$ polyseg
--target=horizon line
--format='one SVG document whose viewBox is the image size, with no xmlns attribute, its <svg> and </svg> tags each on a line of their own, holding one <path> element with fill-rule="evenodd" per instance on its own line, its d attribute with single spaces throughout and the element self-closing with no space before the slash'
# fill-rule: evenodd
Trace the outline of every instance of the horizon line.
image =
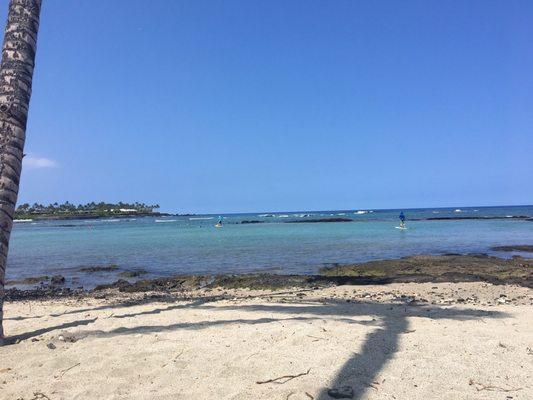
<svg viewBox="0 0 533 400">
<path fill-rule="evenodd" d="M 485 205 L 463 206 L 449 206 L 427 207 L 381 208 L 363 208 L 341 209 L 303 210 L 260 211 L 242 212 L 206 212 L 175 212 L 176 215 L 227 215 L 250 214 L 268 214 L 291 213 L 299 213 L 306 212 L 311 213 L 335 211 L 337 212 L 348 211 L 381 211 L 404 210 L 438 209 L 457 209 L 480 208 L 514 207 L 533 207 L 533 204 L 516 204 L 512 205 Z M 169 211 L 168 213 L 173 213 Z"/>
</svg>

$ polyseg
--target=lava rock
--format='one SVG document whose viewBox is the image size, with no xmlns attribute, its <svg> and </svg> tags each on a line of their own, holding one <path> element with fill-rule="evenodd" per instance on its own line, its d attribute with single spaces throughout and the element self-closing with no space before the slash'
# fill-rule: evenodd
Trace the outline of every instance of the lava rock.
<svg viewBox="0 0 533 400">
<path fill-rule="evenodd" d="M 127 281 L 123 279 L 120 279 L 114 282 L 115 283 L 107 284 L 97 285 L 94 290 L 97 291 L 108 289 L 117 288 L 122 289 L 125 287 L 131 286 L 131 284 Z"/>
<path fill-rule="evenodd" d="M 79 269 L 79 271 L 87 273 L 107 272 L 111 272 L 119 269 L 118 265 L 110 264 L 112 265 L 98 266 L 84 267 Z"/>
<path fill-rule="evenodd" d="M 51 284 L 54 285 L 61 285 L 65 283 L 65 277 L 61 275 L 54 275 L 56 276 L 52 276 L 51 280 Z"/>
<path fill-rule="evenodd" d="M 138 270 L 124 271 L 119 274 L 120 277 L 127 278 L 132 278 L 139 277 L 147 273 L 147 271 L 143 269 L 140 269 Z"/>
</svg>

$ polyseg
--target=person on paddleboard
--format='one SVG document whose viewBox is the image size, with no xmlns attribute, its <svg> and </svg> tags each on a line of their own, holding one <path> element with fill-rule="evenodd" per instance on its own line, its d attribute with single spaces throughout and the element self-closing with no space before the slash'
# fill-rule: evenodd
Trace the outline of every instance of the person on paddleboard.
<svg viewBox="0 0 533 400">
<path fill-rule="evenodd" d="M 405 227 L 405 222 L 406 218 L 403 211 L 401 211 L 399 216 L 400 222 L 400 227 L 403 228 Z"/>
</svg>

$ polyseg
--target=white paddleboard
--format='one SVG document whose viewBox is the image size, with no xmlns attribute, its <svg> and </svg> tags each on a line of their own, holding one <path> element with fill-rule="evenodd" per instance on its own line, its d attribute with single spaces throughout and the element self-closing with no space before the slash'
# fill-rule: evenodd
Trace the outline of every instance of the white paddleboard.
<svg viewBox="0 0 533 400">
<path fill-rule="evenodd" d="M 402 230 L 406 230 L 409 228 L 405 227 L 396 226 L 395 228 L 398 229 Z"/>
<path fill-rule="evenodd" d="M 221 228 L 222 226 L 222 224 L 218 224 L 214 225 L 216 228 Z"/>
</svg>

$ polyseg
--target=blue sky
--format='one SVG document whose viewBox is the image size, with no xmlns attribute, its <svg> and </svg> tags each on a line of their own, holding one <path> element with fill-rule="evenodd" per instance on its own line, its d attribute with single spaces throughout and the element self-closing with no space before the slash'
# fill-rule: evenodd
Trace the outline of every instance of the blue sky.
<svg viewBox="0 0 533 400">
<path fill-rule="evenodd" d="M 533 1 L 298 1 L 44 0 L 27 136 L 26 153 L 19 202 L 141 201 L 161 204 L 163 210 L 185 212 L 235 212 L 281 210 L 376 208 L 520 204 L 533 204 Z M 8 0 L 0 0 L 0 19 L 5 22 Z"/>
</svg>

